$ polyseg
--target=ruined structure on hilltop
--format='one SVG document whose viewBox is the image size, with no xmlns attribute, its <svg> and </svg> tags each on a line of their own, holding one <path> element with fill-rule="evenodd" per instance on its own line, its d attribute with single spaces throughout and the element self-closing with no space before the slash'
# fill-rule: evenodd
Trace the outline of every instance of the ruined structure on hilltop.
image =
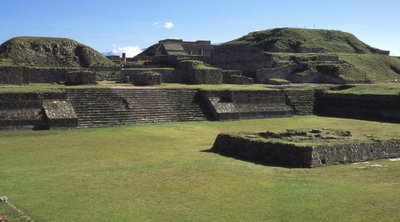
<svg viewBox="0 0 400 222">
<path fill-rule="evenodd" d="M 107 58 L 91 48 L 75 41 L 61 38 L 19 37 L 11 39 L 0 46 L 0 83 L 22 84 L 32 82 L 64 82 L 68 72 L 83 69 L 94 72 L 94 80 L 107 80 L 131 82 L 135 85 L 135 79 L 153 79 L 145 77 L 145 73 L 158 73 L 162 78 L 154 82 L 196 84 L 246 84 L 259 83 L 263 84 L 300 83 L 369 83 L 379 81 L 394 81 L 400 77 L 400 60 L 395 57 L 389 56 L 389 52 L 372 47 L 357 39 L 353 34 L 332 30 L 323 30 L 288 28 L 278 28 L 250 33 L 240 38 L 218 45 L 212 45 L 210 41 L 184 41 L 180 39 L 168 39 L 160 41 L 133 58 L 114 56 Z M 152 81 L 145 81 L 152 85 Z"/>
<path fill-rule="evenodd" d="M 41 83 L 57 83 L 80 84 L 94 84 L 99 77 L 101 72 L 116 68 L 114 64 L 100 53 L 90 47 L 70 39 L 62 38 L 34 37 L 17 37 L 4 42 L 0 47 L 0 84 L 18 84 Z"/>
<path fill-rule="evenodd" d="M 400 73 L 400 62 L 394 57 L 389 57 L 389 51 L 382 50 L 372 47 L 358 39 L 352 34 L 334 30 L 323 30 L 288 28 L 275 29 L 253 32 L 235 40 L 219 45 L 213 45 L 208 41 L 187 42 L 182 40 L 169 39 L 160 41 L 134 58 L 144 68 L 167 67 L 176 69 L 179 76 L 179 70 L 184 72 L 184 77 L 188 70 L 182 69 L 182 62 L 193 61 L 205 63 L 201 67 L 209 69 L 235 70 L 235 77 L 229 77 L 230 80 L 223 83 L 236 83 L 233 79 L 239 79 L 238 83 L 249 83 L 243 77 L 252 78 L 256 83 L 273 84 L 278 82 L 309 83 L 370 83 L 382 78 L 392 82 Z M 204 81 L 188 81 L 183 78 L 182 83 L 204 83 Z M 218 74 L 211 73 L 207 76 Z"/>
<path fill-rule="evenodd" d="M 135 59 L 140 60 L 153 59 L 154 57 L 167 56 L 191 56 L 210 57 L 212 52 L 214 48 L 210 41 L 199 40 L 194 42 L 186 41 L 179 39 L 165 39 L 167 40 L 162 40 L 158 42 L 158 44 L 153 45 L 137 56 L 136 55 Z"/>
<path fill-rule="evenodd" d="M 210 41 L 199 40 L 194 42 L 184 41 L 180 39 L 167 39 L 160 41 L 156 44 L 150 47 L 140 54 L 135 57 L 136 65 L 130 66 L 127 63 L 126 69 L 122 70 L 121 75 L 124 81 L 133 80 L 141 73 L 148 71 L 159 72 L 162 76 L 162 82 L 194 84 L 220 84 L 224 83 L 237 84 L 253 84 L 253 79 L 243 76 L 239 70 L 226 70 L 211 66 L 209 62 L 215 46 L 212 45 Z"/>
</svg>

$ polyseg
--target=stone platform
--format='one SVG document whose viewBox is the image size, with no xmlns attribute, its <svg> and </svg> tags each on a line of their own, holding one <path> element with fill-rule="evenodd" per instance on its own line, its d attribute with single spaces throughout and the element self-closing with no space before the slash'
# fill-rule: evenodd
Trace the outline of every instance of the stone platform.
<svg viewBox="0 0 400 222">
<path fill-rule="evenodd" d="M 396 139 L 382 140 L 372 136 L 353 138 L 349 131 L 345 131 L 330 129 L 319 130 L 321 129 L 307 130 L 288 130 L 282 133 L 264 132 L 266 133 L 255 133 L 219 134 L 216 139 L 215 143 L 210 151 L 223 155 L 267 165 L 275 165 L 289 167 L 317 167 L 325 164 L 346 163 L 357 162 L 389 158 L 396 158 L 400 157 L 400 140 Z"/>
</svg>

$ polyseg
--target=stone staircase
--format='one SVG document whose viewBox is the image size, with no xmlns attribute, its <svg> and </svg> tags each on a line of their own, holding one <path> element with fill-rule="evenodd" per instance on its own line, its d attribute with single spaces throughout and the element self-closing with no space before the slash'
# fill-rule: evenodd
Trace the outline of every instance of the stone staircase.
<svg viewBox="0 0 400 222">
<path fill-rule="evenodd" d="M 315 91 L 313 90 L 291 90 L 289 91 L 285 91 L 286 97 L 286 103 L 292 107 L 296 115 L 311 115 L 314 113 L 315 99 Z"/>
<path fill-rule="evenodd" d="M 0 94 L 0 130 L 30 129 L 34 129 L 42 125 L 42 115 L 40 114 L 42 105 L 41 99 L 39 95 L 34 93 L 11 93 L 7 94 Z"/>
<path fill-rule="evenodd" d="M 108 88 L 106 89 L 79 89 L 67 90 L 68 99 L 74 107 L 78 120 L 79 127 L 115 126 L 116 125 L 142 123 L 172 122 L 177 121 L 191 121 L 206 120 L 202 112 L 198 103 L 194 100 L 197 90 L 172 90 L 151 88 L 133 89 L 112 89 Z"/>
<path fill-rule="evenodd" d="M 265 118 L 288 117 L 293 115 L 293 109 L 285 103 L 285 93 L 278 91 L 203 91 L 202 95 L 213 115 L 216 120 L 231 120 L 254 119 Z"/>
</svg>

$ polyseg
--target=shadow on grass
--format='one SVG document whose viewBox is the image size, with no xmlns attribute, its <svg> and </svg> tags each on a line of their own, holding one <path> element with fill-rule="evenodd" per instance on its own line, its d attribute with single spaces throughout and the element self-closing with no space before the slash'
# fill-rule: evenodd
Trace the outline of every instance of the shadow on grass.
<svg viewBox="0 0 400 222">
<path fill-rule="evenodd" d="M 255 158 L 238 155 L 234 155 L 229 153 L 223 152 L 221 152 L 212 148 L 208 148 L 200 151 L 201 152 L 211 153 L 241 161 L 249 162 L 258 165 L 269 167 L 281 167 L 291 169 L 296 169 L 300 168 L 311 169 L 312 167 L 300 165 L 298 164 L 291 164 L 285 163 L 281 160 L 276 160 L 270 159 L 268 160 L 259 158 Z"/>
</svg>

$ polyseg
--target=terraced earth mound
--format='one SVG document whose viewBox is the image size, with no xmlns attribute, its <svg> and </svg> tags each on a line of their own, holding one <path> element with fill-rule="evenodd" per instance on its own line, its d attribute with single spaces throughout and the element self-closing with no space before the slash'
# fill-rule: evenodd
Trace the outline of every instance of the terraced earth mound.
<svg viewBox="0 0 400 222">
<path fill-rule="evenodd" d="M 40 67 L 79 67 L 83 68 L 96 67 L 111 66 L 114 64 L 100 53 L 90 47 L 73 40 L 64 38 L 32 37 L 15 37 L 3 43 L 0 47 L 0 60 L 5 61 L 9 61 L 10 64 Z"/>
<path fill-rule="evenodd" d="M 352 34 L 340 31 L 332 30 L 309 29 L 289 28 L 278 28 L 275 29 L 253 32 L 235 40 L 225 43 L 225 45 L 249 45 L 257 47 L 270 52 L 281 52 L 304 53 L 310 52 L 331 53 L 358 53 L 363 54 L 367 53 L 389 55 L 389 51 L 381 50 L 370 46 L 360 40 Z"/>
<path fill-rule="evenodd" d="M 216 47 L 211 58 L 211 64 L 220 68 L 241 70 L 244 75 L 255 78 L 256 82 L 268 84 L 270 79 L 281 79 L 293 82 L 334 83 L 360 83 L 383 82 L 392 82 L 400 78 L 400 60 L 395 57 L 389 56 L 390 52 L 375 48 L 361 41 L 352 34 L 340 31 L 329 30 L 286 28 L 274 29 L 254 32 Z"/>
</svg>

